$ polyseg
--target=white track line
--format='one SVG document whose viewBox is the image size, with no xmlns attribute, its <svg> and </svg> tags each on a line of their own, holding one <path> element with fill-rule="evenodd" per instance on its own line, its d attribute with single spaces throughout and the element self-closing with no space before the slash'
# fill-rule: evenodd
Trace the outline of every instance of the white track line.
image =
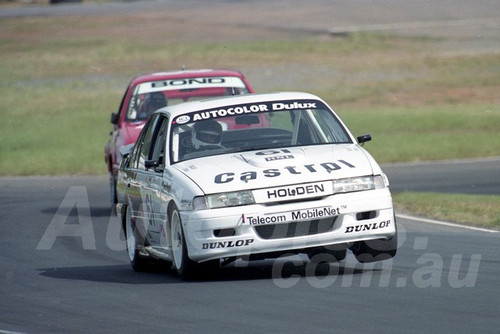
<svg viewBox="0 0 500 334">
<path fill-rule="evenodd" d="M 419 221 L 431 224 L 441 225 L 450 227 L 459 228 L 477 231 L 483 232 L 494 233 L 499 233 L 500 231 L 489 229 L 464 225 L 457 224 L 453 223 L 440 221 L 431 219 L 423 218 L 416 217 L 402 214 L 396 214 L 396 216 L 404 219 L 408 219 L 412 220 Z"/>
</svg>

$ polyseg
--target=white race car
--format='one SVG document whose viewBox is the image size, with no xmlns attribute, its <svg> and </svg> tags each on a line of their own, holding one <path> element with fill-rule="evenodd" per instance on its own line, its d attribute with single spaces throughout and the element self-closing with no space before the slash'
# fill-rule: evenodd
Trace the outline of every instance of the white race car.
<svg viewBox="0 0 500 334">
<path fill-rule="evenodd" d="M 359 145 L 371 139 L 369 135 L 354 138 L 336 114 L 323 100 L 311 94 L 290 92 L 229 97 L 185 103 L 163 108 L 152 115 L 134 146 L 121 150 L 125 157 L 119 169 L 117 189 L 118 197 L 117 211 L 123 222 L 130 262 L 135 270 L 143 270 L 151 258 L 172 262 L 180 276 L 191 277 L 240 258 L 249 260 L 280 256 L 285 253 L 307 253 L 311 259 L 320 255 L 322 261 L 338 261 L 344 259 L 349 248 L 361 263 L 389 259 L 397 253 L 397 235 L 395 218 L 387 178 L 370 154 Z"/>
</svg>

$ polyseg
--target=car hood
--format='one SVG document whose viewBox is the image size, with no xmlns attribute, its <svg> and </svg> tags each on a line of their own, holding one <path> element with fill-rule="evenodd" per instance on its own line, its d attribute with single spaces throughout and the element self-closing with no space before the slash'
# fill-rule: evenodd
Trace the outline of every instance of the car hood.
<svg viewBox="0 0 500 334">
<path fill-rule="evenodd" d="M 362 148 L 355 144 L 338 144 L 336 145 L 325 145 L 264 150 L 213 156 L 194 159 L 175 164 L 174 167 L 189 178 L 199 186 L 205 194 L 242 190 L 264 188 L 352 177 L 376 174 L 382 173 L 380 168 L 369 154 Z"/>
</svg>

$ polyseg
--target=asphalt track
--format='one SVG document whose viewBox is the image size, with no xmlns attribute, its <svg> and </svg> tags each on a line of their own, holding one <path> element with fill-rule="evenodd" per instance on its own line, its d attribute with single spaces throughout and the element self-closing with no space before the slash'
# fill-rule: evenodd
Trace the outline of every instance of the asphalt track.
<svg viewBox="0 0 500 334">
<path fill-rule="evenodd" d="M 459 227 L 442 226 L 406 218 L 398 218 L 399 247 L 397 256 L 391 261 L 368 265 L 358 264 L 350 253 L 344 262 L 327 266 L 314 266 L 298 256 L 249 263 L 241 261 L 222 269 L 219 275 L 207 280 L 184 282 L 164 266 L 145 273 L 135 273 L 130 267 L 118 223 L 108 207 L 108 188 L 106 177 L 29 177 L 0 179 L 0 236 L 0 333 L 99 333 L 103 332 L 128 333 L 146 332 L 177 333 L 369 333 L 381 331 L 385 333 L 498 333 L 500 322 L 498 315 L 500 262 L 498 258 L 499 233 L 467 230 Z M 420 173 L 468 169 L 470 175 L 481 165 L 499 164 L 500 160 L 490 159 L 486 161 L 441 163 L 416 166 Z M 388 173 L 410 181 L 414 166 L 384 166 Z M 393 187 L 411 188 L 411 182 L 406 185 L 393 179 Z M 433 189 L 433 179 L 419 184 Z M 498 177 L 498 169 L 492 169 L 493 177 Z M 468 183 L 477 183 L 473 176 Z"/>
<path fill-rule="evenodd" d="M 300 257 L 282 258 L 276 261 L 238 262 L 222 270 L 219 276 L 208 280 L 184 282 L 165 267 L 145 273 L 134 273 L 130 268 L 117 222 L 108 206 L 108 185 L 105 177 L 30 177 L 32 178 L 0 178 L 0 333 L 135 333 L 139 332 L 172 333 L 497 333 L 500 327 L 498 278 L 500 274 L 499 247 L 500 233 L 468 230 L 459 227 L 438 225 L 408 218 L 398 218 L 399 250 L 394 260 L 372 265 L 359 265 L 350 254 L 345 262 L 328 266 L 312 266 Z M 0 18 L 33 15 L 96 15 L 107 12 L 121 13 L 141 9 L 170 9 L 173 16 L 185 17 L 190 11 L 209 24 L 247 24 L 269 29 L 295 30 L 300 32 L 340 34 L 355 30 L 386 30 L 406 34 L 446 36 L 454 44 L 450 51 L 467 49 L 475 52 L 499 50 L 499 1 L 474 1 L 454 0 L 433 1 L 379 0 L 308 1 L 306 6 L 304 1 L 151 1 L 140 3 L 17 8 L 0 10 Z M 394 191 L 409 190 L 483 194 L 499 194 L 499 159 L 384 166 Z M 222 9 L 232 15 L 213 15 Z"/>
<path fill-rule="evenodd" d="M 412 191 L 422 191 L 442 193 L 455 193 L 483 195 L 500 195 L 500 156 L 496 158 L 433 162 L 409 163 L 404 163 L 392 164 L 384 166 L 384 171 L 388 175 L 391 185 L 392 192 Z"/>
</svg>

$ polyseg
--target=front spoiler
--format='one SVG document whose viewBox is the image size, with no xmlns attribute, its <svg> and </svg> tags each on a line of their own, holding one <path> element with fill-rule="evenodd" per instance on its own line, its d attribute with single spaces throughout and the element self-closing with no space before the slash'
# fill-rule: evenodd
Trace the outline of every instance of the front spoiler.
<svg viewBox="0 0 500 334">
<path fill-rule="evenodd" d="M 189 256 L 193 261 L 201 262 L 219 258 L 240 257 L 245 257 L 249 255 L 282 252 L 288 251 L 298 253 L 310 248 L 342 244 L 351 245 L 356 242 L 361 241 L 380 239 L 389 239 L 396 234 L 396 225 L 390 192 L 386 189 L 337 195 L 314 201 L 298 202 L 273 206 L 259 205 L 196 211 L 185 211 L 181 212 L 182 223 Z M 325 207 L 334 207 L 336 213 L 333 225 L 330 229 L 311 234 L 292 235 L 281 238 L 268 237 L 258 233 L 258 226 L 250 224 L 264 220 L 249 220 L 244 217 L 276 217 L 279 213 L 296 212 L 312 212 L 311 208 L 322 208 Z M 294 222 L 298 225 L 311 223 L 322 219 L 317 217 L 312 220 Z M 227 230 L 235 232 L 217 236 L 215 231 Z"/>
</svg>

